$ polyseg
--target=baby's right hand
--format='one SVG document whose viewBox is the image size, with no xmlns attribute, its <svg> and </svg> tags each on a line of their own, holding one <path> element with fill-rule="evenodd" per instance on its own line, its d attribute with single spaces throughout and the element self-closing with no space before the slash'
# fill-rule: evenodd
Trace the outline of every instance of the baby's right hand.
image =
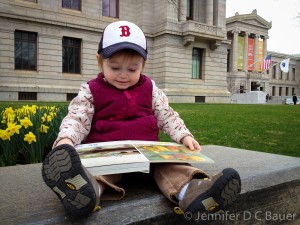
<svg viewBox="0 0 300 225">
<path fill-rule="evenodd" d="M 68 138 L 63 138 L 65 139 L 62 139 L 58 142 L 57 143 L 55 147 L 63 144 L 68 144 L 72 146 L 73 148 L 74 146 L 74 145 L 72 141 Z"/>
</svg>

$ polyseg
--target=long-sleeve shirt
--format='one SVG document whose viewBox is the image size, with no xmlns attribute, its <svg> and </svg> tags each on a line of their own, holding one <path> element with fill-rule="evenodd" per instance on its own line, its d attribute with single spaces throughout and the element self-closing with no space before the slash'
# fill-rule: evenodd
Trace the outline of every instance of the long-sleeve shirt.
<svg viewBox="0 0 300 225">
<path fill-rule="evenodd" d="M 81 144 L 88 135 L 90 131 L 93 118 L 95 111 L 93 96 L 90 90 L 88 83 L 81 84 L 81 86 L 78 94 L 71 102 L 68 108 L 68 114 L 63 120 L 60 127 L 60 131 L 56 140 L 54 143 L 53 147 L 55 147 L 59 141 L 65 138 L 70 139 L 73 143 L 75 145 Z M 193 136 L 190 132 L 186 127 L 183 121 L 179 116 L 179 114 L 170 107 L 168 101 L 167 96 L 158 88 L 152 79 L 153 88 L 152 95 L 152 108 L 158 124 L 158 128 L 166 134 L 173 140 L 179 143 L 182 138 L 186 136 Z"/>
</svg>

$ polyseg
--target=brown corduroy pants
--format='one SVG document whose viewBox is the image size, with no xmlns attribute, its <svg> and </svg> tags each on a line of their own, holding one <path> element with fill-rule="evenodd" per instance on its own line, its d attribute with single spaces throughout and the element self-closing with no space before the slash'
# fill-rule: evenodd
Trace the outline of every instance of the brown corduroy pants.
<svg viewBox="0 0 300 225">
<path fill-rule="evenodd" d="M 151 165 L 151 174 L 153 174 L 155 182 L 163 194 L 171 201 L 175 203 L 178 203 L 176 196 L 185 184 L 190 181 L 194 178 L 201 179 L 209 177 L 205 172 L 199 169 L 188 164 L 159 163 Z M 117 186 L 116 183 L 121 179 L 122 175 L 120 174 L 111 175 L 95 176 L 96 180 L 105 184 L 107 188 L 114 190 L 108 195 L 104 190 L 104 192 L 100 199 L 103 200 L 115 200 L 122 199 L 125 195 L 125 190 L 121 187 Z"/>
</svg>

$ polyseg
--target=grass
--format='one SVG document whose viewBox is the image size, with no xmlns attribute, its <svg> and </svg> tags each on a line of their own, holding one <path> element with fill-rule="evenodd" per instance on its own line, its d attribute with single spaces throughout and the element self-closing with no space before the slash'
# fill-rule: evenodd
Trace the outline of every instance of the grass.
<svg viewBox="0 0 300 225">
<path fill-rule="evenodd" d="M 272 153 L 300 157 L 300 107 L 288 105 L 265 105 L 211 104 L 170 104 L 180 115 L 185 122 L 187 126 L 201 145 L 218 145 L 245 149 Z M 166 141 L 171 140 L 165 135 L 161 133 L 161 140 Z"/>
<path fill-rule="evenodd" d="M 244 149 L 259 151 L 292 156 L 300 157 L 300 106 L 282 105 L 250 105 L 228 104 L 171 104 L 175 111 L 177 111 L 185 122 L 186 125 L 201 145 L 218 145 Z M 15 102 L 11 103 L 5 102 L 0 102 L 0 108 L 4 107 L 37 104 L 36 102 Z M 60 105 L 65 106 L 69 103 L 42 103 L 38 105 Z M 170 141 L 170 139 L 161 132 L 160 137 L 160 141 Z"/>
</svg>

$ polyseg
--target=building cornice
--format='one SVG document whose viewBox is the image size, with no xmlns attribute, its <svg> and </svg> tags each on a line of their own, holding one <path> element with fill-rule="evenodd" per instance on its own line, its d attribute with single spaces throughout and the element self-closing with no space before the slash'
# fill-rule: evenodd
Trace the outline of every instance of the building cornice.
<svg viewBox="0 0 300 225">
<path fill-rule="evenodd" d="M 265 20 L 265 19 L 258 15 L 257 14 L 256 10 L 252 10 L 254 11 L 250 14 L 243 14 L 241 15 L 237 13 L 236 12 L 235 16 L 230 17 L 226 19 L 226 24 L 237 22 L 248 23 L 250 23 L 246 21 L 248 20 L 255 20 L 262 24 L 265 28 L 270 29 L 272 28 L 272 22 L 269 22 Z M 251 25 L 253 25 L 252 23 Z"/>
</svg>

